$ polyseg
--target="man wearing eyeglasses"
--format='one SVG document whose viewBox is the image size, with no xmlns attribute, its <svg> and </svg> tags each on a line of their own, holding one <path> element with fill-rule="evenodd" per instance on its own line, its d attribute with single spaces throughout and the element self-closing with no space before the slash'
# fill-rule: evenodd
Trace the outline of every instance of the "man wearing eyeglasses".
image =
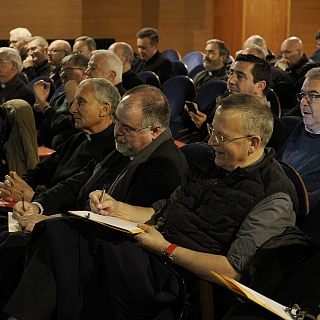
<svg viewBox="0 0 320 320">
<path fill-rule="evenodd" d="M 9 100 L 14 99 L 22 99 L 28 102 L 32 106 L 35 100 L 32 90 L 26 85 L 26 83 L 19 78 L 19 74 L 23 67 L 21 58 L 19 53 L 14 49 L 6 47 L 2 47 L 0 50 L 0 105 Z"/>
<path fill-rule="evenodd" d="M 277 154 L 277 159 L 281 160 L 289 164 L 298 171 L 306 186 L 309 195 L 310 211 L 301 227 L 304 231 L 308 233 L 320 244 L 319 222 L 320 198 L 320 159 L 319 155 L 320 145 L 320 67 L 308 71 L 300 93 L 297 94 L 297 98 L 300 103 L 300 108 L 303 119 L 303 121 L 296 126 L 285 144 Z"/>
<path fill-rule="evenodd" d="M 282 42 L 281 47 L 281 52 L 282 58 L 275 63 L 275 67 L 277 67 L 287 72 L 291 78 L 294 83 L 304 76 L 308 70 L 318 66 L 314 61 L 308 58 L 304 51 L 303 44 L 301 40 L 297 37 L 290 37 Z"/>
<path fill-rule="evenodd" d="M 119 200 L 118 195 L 107 194 L 101 201 L 101 191 L 90 192 L 90 206 L 93 211 L 101 214 L 114 216 L 136 222 L 144 232 L 137 235 L 133 239 L 116 232 L 75 218 L 48 220 L 41 230 L 37 228 L 38 244 L 45 254 L 52 255 L 55 270 L 53 287 L 41 281 L 27 285 L 25 281 L 37 268 L 38 263 L 33 258 L 25 273 L 23 281 L 4 311 L 16 317 L 28 313 L 29 303 L 22 303 L 22 296 L 35 297 L 28 290 L 40 291 L 46 302 L 39 301 L 39 307 L 32 303 L 33 310 L 44 309 L 48 320 L 52 315 L 50 310 L 55 310 L 61 318 L 68 318 L 68 313 L 78 319 L 96 306 L 91 316 L 104 313 L 107 304 L 110 319 L 132 319 L 138 317 L 142 319 L 171 319 L 174 308 L 170 309 L 179 295 L 178 273 L 184 278 L 187 285 L 187 296 L 200 278 L 216 283 L 213 271 L 238 279 L 249 259 L 262 244 L 271 237 L 282 233 L 287 226 L 293 226 L 295 222 L 296 193 L 293 186 L 274 157 L 274 151 L 265 147 L 272 133 L 273 117 L 269 108 L 257 96 L 239 93 L 220 100 L 213 122 L 209 127 L 210 138 L 209 145 L 215 152 L 209 151 L 188 168 L 179 186 L 168 199 L 158 201 L 149 206 L 134 206 L 133 202 Z M 145 121 L 133 124 L 130 120 L 137 112 L 131 99 L 124 97 L 117 110 L 115 119 L 117 148 L 124 143 L 132 142 L 125 150 L 126 154 L 138 159 L 134 150 L 143 146 L 143 141 L 133 143 L 133 134 L 157 133 L 154 124 Z M 64 249 L 66 253 L 71 246 L 73 254 L 81 253 L 81 260 L 72 265 L 64 263 L 69 256 L 61 253 L 55 244 L 56 230 L 63 230 L 70 238 Z M 63 286 L 64 279 L 60 277 L 60 269 L 70 275 L 73 285 Z M 196 303 L 192 312 L 187 313 L 188 319 L 198 319 Z M 46 259 L 39 258 L 49 271 L 54 266 Z M 79 286 L 77 274 L 83 274 L 83 270 L 88 273 Z M 92 255 L 90 244 L 99 244 L 99 249 Z M 86 239 L 76 250 L 73 244 L 78 239 Z M 84 266 L 92 263 L 96 267 L 90 271 Z M 84 295 L 91 297 L 90 301 L 76 298 Z M 14 209 L 23 214 L 21 203 Z M 125 105 L 135 113 L 128 115 Z M 59 299 L 62 286 L 65 290 Z M 55 258 L 58 253 L 61 264 Z M 103 303 L 93 303 L 102 299 Z M 48 241 L 48 246 L 41 241 Z M 193 303 L 189 296 L 188 303 Z M 98 233 L 96 229 L 104 229 Z"/>
<path fill-rule="evenodd" d="M 27 75 L 29 82 L 35 78 L 41 76 L 47 76 L 51 73 L 50 65 L 48 62 L 47 49 L 48 51 L 48 42 L 43 37 L 39 36 L 34 36 L 28 41 L 27 50 L 28 55 L 23 61 L 23 67 L 24 67 L 22 71 Z"/>
<path fill-rule="evenodd" d="M 60 78 L 59 71 L 61 67 L 61 62 L 64 57 L 71 54 L 72 50 L 70 45 L 67 41 L 63 40 L 55 40 L 50 44 L 47 52 L 48 56 L 48 63 L 50 64 L 51 68 L 51 72 L 49 75 L 50 77 L 54 82 L 57 90 L 62 84 Z"/>
<path fill-rule="evenodd" d="M 34 84 L 34 91 L 37 99 L 34 105 L 34 110 L 42 114 L 42 121 L 38 121 L 37 129 L 38 145 L 43 145 L 56 150 L 58 146 L 67 140 L 72 135 L 79 131 L 75 129 L 73 116 L 69 112 L 70 107 L 74 100 L 75 94 L 78 89 L 79 83 L 86 78 L 85 70 L 89 61 L 87 57 L 81 54 L 72 54 L 63 58 L 61 62 L 61 67 L 59 71 L 61 81 L 63 89 L 47 102 L 50 91 L 51 84 L 42 80 L 39 81 Z"/>
</svg>

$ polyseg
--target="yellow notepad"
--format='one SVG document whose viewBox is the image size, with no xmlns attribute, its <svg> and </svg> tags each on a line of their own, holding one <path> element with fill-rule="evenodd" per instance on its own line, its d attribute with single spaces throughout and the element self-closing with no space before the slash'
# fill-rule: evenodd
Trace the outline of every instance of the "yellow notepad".
<svg viewBox="0 0 320 320">
<path fill-rule="evenodd" d="M 82 217 L 101 224 L 121 231 L 133 234 L 144 232 L 145 231 L 137 227 L 137 223 L 110 216 L 106 216 L 94 213 L 90 211 L 69 211 L 69 213 Z"/>
<path fill-rule="evenodd" d="M 287 307 L 284 306 L 271 299 L 270 299 L 263 295 L 251 289 L 235 280 L 221 274 L 212 271 L 213 275 L 216 277 L 231 290 L 238 294 L 247 298 L 284 319 L 290 320 L 293 319 L 291 315 L 286 312 Z"/>
</svg>

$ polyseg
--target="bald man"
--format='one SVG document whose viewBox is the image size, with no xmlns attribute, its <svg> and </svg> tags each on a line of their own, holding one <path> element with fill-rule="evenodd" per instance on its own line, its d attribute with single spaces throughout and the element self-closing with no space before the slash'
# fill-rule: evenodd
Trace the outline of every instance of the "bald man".
<svg viewBox="0 0 320 320">
<path fill-rule="evenodd" d="M 110 46 L 108 50 L 114 52 L 120 59 L 122 63 L 123 67 L 122 80 L 123 86 L 126 90 L 130 90 L 132 88 L 143 84 L 143 82 L 131 68 L 131 64 L 134 56 L 132 48 L 130 45 L 124 42 L 115 42 Z"/>
<path fill-rule="evenodd" d="M 304 51 L 303 44 L 301 40 L 297 37 L 293 36 L 283 41 L 281 45 L 281 52 L 282 58 L 276 62 L 275 67 L 279 68 L 287 72 L 291 78 L 294 83 L 304 76 L 308 70 L 318 66 L 314 61 L 308 58 Z"/>
</svg>

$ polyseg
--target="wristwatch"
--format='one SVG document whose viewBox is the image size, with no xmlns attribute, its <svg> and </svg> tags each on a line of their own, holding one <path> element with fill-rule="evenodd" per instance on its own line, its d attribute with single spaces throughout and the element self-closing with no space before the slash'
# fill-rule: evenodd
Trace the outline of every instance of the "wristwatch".
<svg viewBox="0 0 320 320">
<path fill-rule="evenodd" d="M 170 244 L 167 249 L 163 252 L 161 258 L 164 264 L 171 266 L 174 262 L 173 257 L 173 253 L 176 248 L 179 247 L 178 245 L 174 244 Z"/>
</svg>

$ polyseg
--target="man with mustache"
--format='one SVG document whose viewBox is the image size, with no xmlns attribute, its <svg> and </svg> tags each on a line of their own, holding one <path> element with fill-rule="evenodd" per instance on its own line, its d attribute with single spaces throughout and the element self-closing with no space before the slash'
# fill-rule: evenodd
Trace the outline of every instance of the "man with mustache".
<svg viewBox="0 0 320 320">
<path fill-rule="evenodd" d="M 204 51 L 203 64 L 205 70 L 202 71 L 196 74 L 193 79 L 196 90 L 197 92 L 204 85 L 209 81 L 218 80 L 226 80 L 227 76 L 227 66 L 229 55 L 229 50 L 227 46 L 222 40 L 212 39 L 207 41 L 206 47 Z"/>
</svg>

